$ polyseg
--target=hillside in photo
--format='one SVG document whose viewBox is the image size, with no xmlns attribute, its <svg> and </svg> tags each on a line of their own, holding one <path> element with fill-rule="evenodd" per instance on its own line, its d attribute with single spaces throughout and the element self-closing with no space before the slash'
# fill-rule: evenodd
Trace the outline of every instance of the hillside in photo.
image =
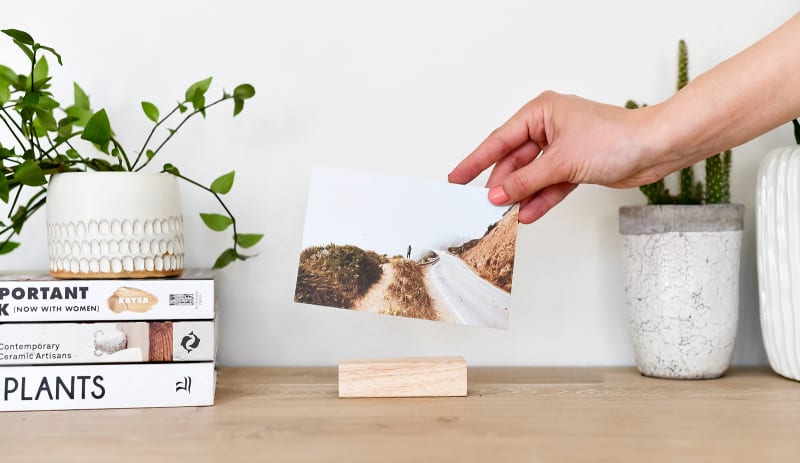
<svg viewBox="0 0 800 463">
<path fill-rule="evenodd" d="M 325 246 L 315 246 L 303 249 L 300 258 L 295 294 L 295 302 L 342 308 L 353 308 L 354 303 L 368 292 L 371 287 L 380 280 L 383 272 L 381 265 L 388 262 L 386 258 L 372 251 L 367 251 L 355 246 L 330 244 Z"/>
<path fill-rule="evenodd" d="M 483 278 L 507 292 L 511 292 L 515 254 L 515 248 L 518 219 L 518 206 L 512 206 L 499 221 L 489 227 L 483 237 L 467 242 L 462 246 L 450 248 L 451 252 L 458 255 Z"/>
</svg>

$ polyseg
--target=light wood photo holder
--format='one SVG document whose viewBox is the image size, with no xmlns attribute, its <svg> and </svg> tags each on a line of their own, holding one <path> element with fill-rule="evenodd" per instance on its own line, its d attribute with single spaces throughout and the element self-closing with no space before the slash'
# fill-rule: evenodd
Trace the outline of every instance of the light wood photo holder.
<svg viewBox="0 0 800 463">
<path fill-rule="evenodd" d="M 342 361 L 339 365 L 339 398 L 396 397 L 463 397 L 467 395 L 467 369 L 465 360 L 460 357 L 430 357 L 428 358 L 407 358 L 372 360 Z"/>
</svg>

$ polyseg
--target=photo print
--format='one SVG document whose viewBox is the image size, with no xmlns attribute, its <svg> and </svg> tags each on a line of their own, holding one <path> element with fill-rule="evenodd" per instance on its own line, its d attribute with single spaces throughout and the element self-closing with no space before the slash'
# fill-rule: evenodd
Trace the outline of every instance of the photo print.
<svg viewBox="0 0 800 463">
<path fill-rule="evenodd" d="M 508 328 L 519 207 L 497 207 L 488 202 L 487 189 L 334 168 L 313 168 L 295 295 L 296 302 L 356 311 L 499 329 Z"/>
</svg>

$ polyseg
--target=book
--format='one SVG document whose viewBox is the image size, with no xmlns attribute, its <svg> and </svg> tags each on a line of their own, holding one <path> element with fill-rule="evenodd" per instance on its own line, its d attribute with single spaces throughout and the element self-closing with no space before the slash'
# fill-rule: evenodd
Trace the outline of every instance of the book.
<svg viewBox="0 0 800 463">
<path fill-rule="evenodd" d="M 215 352 L 215 321 L 147 321 L 139 322 L 47 323 L 17 323 L 0 325 L 0 365 L 15 365 L 113 363 L 194 361 L 213 361 Z"/>
<path fill-rule="evenodd" d="M 70 365 L 47 366 L 22 366 L 0 367 L 0 411 L 87 409 L 198 406 L 211 406 L 214 402 L 216 375 L 213 361 L 193 363 Z"/>
<path fill-rule="evenodd" d="M 178 278 L 125 280 L 121 279 L 95 280 L 58 280 L 44 274 L 18 275 L 0 274 L 0 323 L 21 322 L 113 321 L 158 320 L 191 320 L 214 319 L 214 284 L 213 273 L 209 270 L 188 270 Z"/>
</svg>

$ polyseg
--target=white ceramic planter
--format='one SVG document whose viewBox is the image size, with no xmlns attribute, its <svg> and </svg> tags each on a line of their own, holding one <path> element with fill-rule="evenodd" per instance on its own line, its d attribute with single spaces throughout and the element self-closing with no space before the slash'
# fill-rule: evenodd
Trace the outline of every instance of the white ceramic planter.
<svg viewBox="0 0 800 463">
<path fill-rule="evenodd" d="M 46 202 L 51 275 L 60 278 L 138 278 L 176 276 L 182 273 L 184 263 L 182 210 L 177 178 L 168 174 L 150 174 L 123 172 L 60 173 L 51 177 Z"/>
<path fill-rule="evenodd" d="M 800 146 L 773 149 L 763 160 L 758 173 L 756 198 L 757 244 L 760 316 L 763 339 L 770 365 L 777 373 L 791 379 L 800 380 Z"/>
<path fill-rule="evenodd" d="M 743 218 L 743 205 L 725 205 L 699 206 L 650 206 L 624 207 L 620 209 L 620 230 L 623 240 L 623 259 L 625 275 L 625 292 L 630 335 L 638 368 L 644 375 L 680 379 L 716 378 L 722 375 L 730 365 L 738 321 L 739 275 Z"/>
</svg>

